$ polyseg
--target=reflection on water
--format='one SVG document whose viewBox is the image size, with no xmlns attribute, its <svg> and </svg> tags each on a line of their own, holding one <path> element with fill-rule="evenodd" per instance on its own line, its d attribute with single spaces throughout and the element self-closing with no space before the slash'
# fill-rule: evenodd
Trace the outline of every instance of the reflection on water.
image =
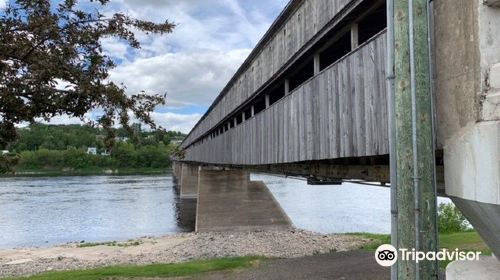
<svg viewBox="0 0 500 280">
<path fill-rule="evenodd" d="M 0 178 L 0 248 L 6 248 L 24 246 L 43 246 L 83 240 L 90 242 L 131 239 L 147 235 L 161 235 L 194 230 L 196 207 L 196 200 L 180 200 L 170 176 L 164 176 L 107 176 L 32 178 Z M 340 186 L 308 186 L 304 181 L 264 175 L 252 175 L 252 180 L 263 180 L 297 227 L 320 232 L 389 232 L 390 227 L 389 206 L 389 189 L 347 184 Z"/>
<path fill-rule="evenodd" d="M 196 207 L 197 203 L 196 199 L 179 199 L 177 203 L 176 203 L 177 225 L 185 231 L 195 231 L 196 211 Z"/>
</svg>

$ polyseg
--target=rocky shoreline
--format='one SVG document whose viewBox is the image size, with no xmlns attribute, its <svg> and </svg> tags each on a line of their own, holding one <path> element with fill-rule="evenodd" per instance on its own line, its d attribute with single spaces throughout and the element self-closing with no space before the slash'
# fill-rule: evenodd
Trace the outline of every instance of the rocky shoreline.
<svg viewBox="0 0 500 280">
<path fill-rule="evenodd" d="M 100 245 L 94 244 L 69 244 L 48 248 L 25 248 L 5 250 L 0 250 L 0 277 L 32 275 L 47 271 L 80 269 L 104 266 L 130 264 L 175 263 L 201 259 L 207 259 L 231 256 L 246 256 L 250 255 L 280 258 L 289 258 L 320 254 L 336 251 L 344 251 L 355 250 L 369 241 L 358 236 L 335 234 L 320 234 L 302 230 L 294 229 L 283 231 L 229 232 L 195 233 L 184 233 L 160 237 L 145 237 L 133 241 L 104 243 Z"/>
</svg>

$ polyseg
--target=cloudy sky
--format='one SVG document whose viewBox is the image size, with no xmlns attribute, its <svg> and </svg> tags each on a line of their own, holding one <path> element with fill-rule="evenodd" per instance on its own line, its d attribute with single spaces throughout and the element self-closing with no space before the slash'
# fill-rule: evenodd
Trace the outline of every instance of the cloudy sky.
<svg viewBox="0 0 500 280">
<path fill-rule="evenodd" d="M 103 40 L 104 51 L 117 62 L 118 66 L 111 71 L 111 79 L 118 83 L 124 83 L 131 94 L 143 90 L 158 93 L 167 93 L 167 105 L 156 110 L 154 117 L 157 122 L 168 130 L 179 130 L 187 133 L 203 114 L 280 12 L 286 5 L 288 0 L 171 0 L 112 0 L 106 12 L 122 11 L 138 18 L 160 22 L 166 19 L 177 24 L 174 33 L 161 36 L 140 36 L 142 47 L 140 51 L 133 50 L 124 43 L 114 39 Z M 65 117 L 58 117 L 51 123 L 75 123 L 79 120 L 70 120 Z M 0 7 L 4 5 L 5 0 L 0 0 Z"/>
</svg>

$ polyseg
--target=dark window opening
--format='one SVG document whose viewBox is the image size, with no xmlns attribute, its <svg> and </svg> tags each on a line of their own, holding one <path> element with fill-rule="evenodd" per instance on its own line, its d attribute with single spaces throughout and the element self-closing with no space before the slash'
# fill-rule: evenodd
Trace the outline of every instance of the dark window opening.
<svg viewBox="0 0 500 280">
<path fill-rule="evenodd" d="M 236 121 L 237 125 L 241 124 L 243 122 L 243 118 L 241 113 L 238 113 L 236 117 Z"/>
<path fill-rule="evenodd" d="M 326 49 L 320 53 L 320 71 L 326 68 L 336 62 L 351 51 L 351 41 L 350 32 L 348 32 L 341 37 L 341 38 L 331 45 Z"/>
<path fill-rule="evenodd" d="M 271 105 L 275 103 L 279 100 L 285 96 L 285 92 L 284 83 L 281 83 L 273 89 L 269 94 L 269 98 L 270 104 Z"/>
<path fill-rule="evenodd" d="M 312 58 L 310 58 L 310 60 L 299 70 L 293 74 L 289 77 L 289 87 L 290 91 L 291 91 L 296 88 L 309 79 L 314 76 L 314 63 Z"/>
<path fill-rule="evenodd" d="M 386 16 L 386 7 L 387 6 L 383 5 L 378 8 L 372 13 L 363 18 L 358 24 L 358 36 L 359 44 L 362 44 L 386 28 L 387 24 Z"/>
<path fill-rule="evenodd" d="M 254 115 L 258 114 L 266 108 L 265 99 L 266 98 L 262 97 L 254 103 Z"/>
<path fill-rule="evenodd" d="M 251 117 L 251 107 L 247 108 L 244 112 L 245 116 L 245 119 L 250 119 Z"/>
<path fill-rule="evenodd" d="M 229 121 L 229 128 L 233 128 L 234 126 L 234 119 L 233 119 Z"/>
</svg>

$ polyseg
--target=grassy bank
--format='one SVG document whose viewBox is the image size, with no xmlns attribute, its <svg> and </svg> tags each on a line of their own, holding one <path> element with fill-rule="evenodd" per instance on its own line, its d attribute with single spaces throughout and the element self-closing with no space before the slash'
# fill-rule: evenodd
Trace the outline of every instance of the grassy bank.
<svg viewBox="0 0 500 280">
<path fill-rule="evenodd" d="M 116 175 L 120 176 L 127 175 L 159 175 L 171 173 L 171 168 L 118 168 L 114 169 L 100 168 L 87 168 L 83 169 L 21 169 L 15 170 L 15 174 L 1 174 L 0 172 L 0 177 L 46 177 L 69 176 L 80 176 L 111 175 Z"/>
<path fill-rule="evenodd" d="M 490 249 L 486 245 L 476 231 L 464 231 L 466 232 L 447 233 L 443 233 L 439 235 L 439 242 L 440 248 L 445 248 L 449 250 L 453 250 L 457 249 L 460 251 L 481 251 L 483 255 L 491 255 L 492 253 Z M 380 245 L 385 244 L 390 244 L 390 235 L 381 234 L 359 233 L 353 233 L 353 235 L 360 236 L 372 240 L 371 242 L 363 246 L 361 249 L 371 251 L 375 251 Z M 445 260 L 444 262 L 440 262 L 440 266 L 444 269 L 449 262 Z"/>
<path fill-rule="evenodd" d="M 29 277 L 19 278 L 4 278 L 4 280 L 59 280 L 65 280 L 69 279 L 80 280 L 96 280 L 101 279 L 130 278 L 145 277 L 149 278 L 166 277 L 178 277 L 194 275 L 202 273 L 217 271 L 241 269 L 257 265 L 264 259 L 260 257 L 235 257 L 233 258 L 225 258 L 176 264 L 157 264 L 141 266 L 116 266 L 84 270 L 67 271 L 51 272 Z"/>
</svg>

